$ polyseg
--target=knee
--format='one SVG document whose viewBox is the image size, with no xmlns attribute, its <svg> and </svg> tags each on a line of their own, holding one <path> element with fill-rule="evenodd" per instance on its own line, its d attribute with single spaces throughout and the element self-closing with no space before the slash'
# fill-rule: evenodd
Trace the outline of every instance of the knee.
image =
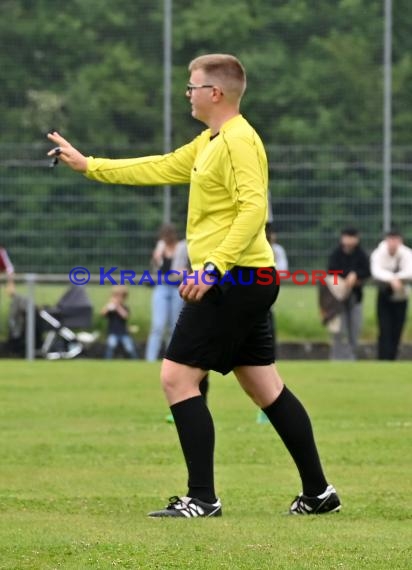
<svg viewBox="0 0 412 570">
<path fill-rule="evenodd" d="M 163 363 L 161 370 L 160 378 L 161 384 L 163 390 L 166 394 L 172 392 L 176 389 L 179 384 L 178 374 L 172 368 L 168 366 Z"/>
<path fill-rule="evenodd" d="M 196 369 L 164 359 L 162 364 L 161 373 L 161 384 L 169 404 L 172 404 L 185 399 L 199 395 L 199 384 L 204 375 L 204 371 Z"/>
</svg>

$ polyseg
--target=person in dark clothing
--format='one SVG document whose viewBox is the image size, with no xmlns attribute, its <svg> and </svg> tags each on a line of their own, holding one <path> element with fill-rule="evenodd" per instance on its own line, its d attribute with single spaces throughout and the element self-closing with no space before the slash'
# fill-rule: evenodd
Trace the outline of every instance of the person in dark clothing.
<svg viewBox="0 0 412 570">
<path fill-rule="evenodd" d="M 340 322 L 338 329 L 332 333 L 331 360 L 356 360 L 358 340 L 362 323 L 362 308 L 363 286 L 366 279 L 370 277 L 370 269 L 368 256 L 361 246 L 359 232 L 354 228 L 347 228 L 342 230 L 338 247 L 329 255 L 328 270 L 342 270 L 341 276 L 345 289 L 345 297 L 341 303 Z"/>
<path fill-rule="evenodd" d="M 128 294 L 126 287 L 122 286 L 114 286 L 112 295 L 108 303 L 102 309 L 101 314 L 108 319 L 108 335 L 106 343 L 105 359 L 109 359 L 113 358 L 114 352 L 118 345 L 121 344 L 126 353 L 133 359 L 137 359 L 138 357 L 135 344 L 127 329 L 127 321 L 129 314 L 129 309 L 125 304 Z"/>
</svg>

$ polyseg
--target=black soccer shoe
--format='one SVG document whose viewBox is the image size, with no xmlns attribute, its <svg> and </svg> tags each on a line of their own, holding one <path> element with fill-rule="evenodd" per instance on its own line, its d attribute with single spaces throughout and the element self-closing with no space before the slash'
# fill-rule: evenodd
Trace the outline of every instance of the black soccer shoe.
<svg viewBox="0 0 412 570">
<path fill-rule="evenodd" d="M 174 496 L 169 499 L 169 504 L 162 510 L 152 512 L 147 515 L 150 517 L 181 517 L 185 518 L 208 517 L 213 517 L 222 516 L 222 506 L 219 499 L 214 503 L 207 503 L 195 498 Z"/>
<path fill-rule="evenodd" d="M 295 499 L 292 503 L 289 510 L 289 514 L 296 515 L 311 515 L 324 514 L 338 512 L 341 508 L 341 504 L 338 496 L 333 486 L 329 485 L 324 493 L 315 497 L 308 497 L 302 493 L 298 496 Z"/>
</svg>

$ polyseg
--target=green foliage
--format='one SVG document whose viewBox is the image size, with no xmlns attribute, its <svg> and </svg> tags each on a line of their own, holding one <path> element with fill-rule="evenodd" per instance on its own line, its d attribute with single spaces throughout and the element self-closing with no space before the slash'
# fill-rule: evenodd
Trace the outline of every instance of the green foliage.
<svg viewBox="0 0 412 570">
<path fill-rule="evenodd" d="M 163 153 L 163 0 L 72 0 L 3 0 L 0 4 L 0 79 L 1 149 L 0 236 L 6 236 L 19 271 L 64 272 L 72 264 L 95 265 L 113 261 L 117 264 L 135 263 L 140 270 L 146 266 L 162 216 L 161 189 L 103 189 L 67 172 L 49 173 L 40 168 L 45 155 L 44 133 L 51 127 L 57 128 L 86 153 L 98 156 L 132 156 Z M 191 3 L 173 0 L 173 147 L 184 143 L 203 128 L 191 118 L 185 93 L 188 61 L 205 52 L 231 52 L 240 57 L 248 71 L 248 86 L 242 110 L 255 126 L 269 149 L 271 184 L 276 223 L 282 235 L 294 240 L 286 243 L 294 268 L 323 265 L 325 240 L 335 237 L 343 223 L 357 225 L 367 234 L 368 248 L 373 247 L 381 231 L 381 190 L 383 3 L 370 0 L 237 0 L 231 3 L 213 0 Z M 411 42 L 412 2 L 401 0 L 393 4 L 393 138 L 395 145 L 409 145 L 412 126 L 410 95 L 412 88 Z M 393 170 L 394 223 L 408 234 L 410 206 L 407 198 L 411 182 L 399 171 Z M 171 212 L 183 232 L 186 196 L 175 190 Z M 406 150 L 397 159 L 398 166 L 410 163 L 410 152 Z M 16 148 L 21 155 L 17 164 L 12 164 Z M 375 147 L 374 155 L 369 157 L 366 145 Z M 295 145 L 289 157 L 284 145 Z M 132 241 L 139 243 L 138 260 Z M 13 147 L 26 142 L 28 147 Z M 321 150 L 326 146 L 334 152 Z"/>
<path fill-rule="evenodd" d="M 186 139 L 194 124 L 187 116 L 184 87 L 187 64 L 197 54 L 216 51 L 236 53 L 245 63 L 250 78 L 244 109 L 268 142 L 287 143 L 375 143 L 381 139 L 381 102 L 383 13 L 381 4 L 370 0 L 292 0 L 269 3 L 264 0 L 237 0 L 228 4 L 212 0 L 190 4 L 181 0 L 173 1 L 174 117 L 176 143 Z M 163 2 L 120 0 L 37 1 L 5 0 L 0 5 L 0 109 L 2 113 L 2 140 L 35 141 L 51 126 L 57 126 L 76 140 L 88 144 L 105 143 L 129 144 L 139 140 L 161 146 Z M 412 79 L 410 60 L 412 7 L 407 0 L 394 3 L 394 105 L 395 138 L 398 145 L 409 140 L 411 116 L 408 96 Z"/>
</svg>

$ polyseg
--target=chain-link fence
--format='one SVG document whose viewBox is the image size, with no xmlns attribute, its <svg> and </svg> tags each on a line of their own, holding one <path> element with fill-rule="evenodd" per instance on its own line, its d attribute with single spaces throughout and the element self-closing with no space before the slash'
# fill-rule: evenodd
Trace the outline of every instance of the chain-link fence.
<svg viewBox="0 0 412 570">
<path fill-rule="evenodd" d="M 287 249 L 292 270 L 325 268 L 327 255 L 335 244 L 342 228 L 350 226 L 360 229 L 364 246 L 371 251 L 383 235 L 383 204 L 381 147 L 357 147 L 349 149 L 321 147 L 284 147 L 270 149 L 271 192 L 273 199 L 274 217 L 279 239 Z M 393 150 L 394 160 L 392 175 L 392 224 L 405 233 L 406 240 L 412 241 L 412 229 L 409 222 L 412 211 L 411 196 L 412 184 L 410 179 L 411 163 L 411 148 L 398 148 Z"/>
<path fill-rule="evenodd" d="M 124 0 L 99 2 L 84 0 L 59 6 L 51 0 L 32 2 L 16 0 L 0 3 L 0 107 L 2 114 L 0 149 L 0 242 L 7 247 L 17 272 L 63 273 L 80 264 L 95 273 L 101 265 L 141 271 L 147 267 L 158 229 L 169 208 L 163 189 L 106 186 L 91 182 L 61 166 L 49 169 L 46 143 L 35 144 L 50 127 L 57 127 L 87 154 L 116 157 L 162 153 L 167 146 L 180 146 L 203 127 L 191 119 L 184 93 L 189 59 L 205 52 L 227 52 L 236 54 L 246 66 L 249 84 L 241 108 L 267 144 L 274 220 L 279 242 L 286 248 L 292 270 L 322 268 L 343 226 L 357 226 L 361 232 L 366 249 L 372 249 L 383 234 L 384 218 L 405 233 L 406 241 L 412 244 L 410 189 L 412 114 L 409 107 L 412 76 L 410 62 L 412 3 L 400 0 L 393 6 L 393 32 L 388 10 L 389 0 L 381 2 L 248 1 L 188 3 L 181 0 Z M 384 210 L 383 148 L 389 149 L 384 135 L 384 86 L 392 72 L 394 76 L 392 141 L 391 157 L 392 195 Z M 171 218 L 183 236 L 186 216 L 187 188 L 173 188 L 170 207 Z"/>
<path fill-rule="evenodd" d="M 81 175 L 72 173 L 62 166 L 52 169 L 45 158 L 46 146 L 9 146 L 1 148 L 0 184 L 0 239 L 7 247 L 18 272 L 65 273 L 75 266 L 83 266 L 96 273 L 100 266 L 141 271 L 147 268 L 163 213 L 163 189 L 110 186 L 91 182 Z M 382 167 L 381 148 L 363 147 L 349 149 L 321 147 L 269 147 L 270 181 L 275 228 L 280 242 L 286 248 L 292 270 L 323 268 L 342 227 L 355 226 L 361 230 L 365 247 L 371 249 L 381 237 L 383 224 Z M 412 229 L 410 225 L 412 210 L 411 192 L 412 148 L 396 148 L 394 152 L 392 204 L 392 217 L 394 225 L 405 233 L 407 242 L 412 243 Z M 187 188 L 172 188 L 172 219 L 183 235 L 186 215 Z M 101 150 L 112 156 L 132 156 L 136 149 L 109 148 Z M 137 150 L 139 154 L 154 151 L 143 147 Z"/>
</svg>

